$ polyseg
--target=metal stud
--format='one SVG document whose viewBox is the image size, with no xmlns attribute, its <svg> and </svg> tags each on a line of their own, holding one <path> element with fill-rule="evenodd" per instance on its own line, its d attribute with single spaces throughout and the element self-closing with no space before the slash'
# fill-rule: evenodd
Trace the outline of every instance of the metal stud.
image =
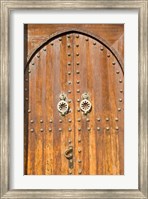
<svg viewBox="0 0 148 199">
<path fill-rule="evenodd" d="M 88 118 L 85 120 L 88 122 L 91 120 Z"/>
<path fill-rule="evenodd" d="M 69 70 L 68 75 L 71 75 L 71 72 Z"/>
<path fill-rule="evenodd" d="M 118 111 L 121 111 L 121 108 L 118 108 Z"/>
<path fill-rule="evenodd" d="M 81 128 L 79 126 L 78 131 L 81 131 Z"/>
<path fill-rule="evenodd" d="M 43 120 L 40 120 L 40 123 L 43 123 Z"/>
<path fill-rule="evenodd" d="M 123 91 L 124 90 L 120 89 L 120 93 L 123 93 Z"/>
<path fill-rule="evenodd" d="M 80 169 L 79 168 L 78 174 L 82 174 L 82 170 Z"/>
<path fill-rule="evenodd" d="M 100 131 L 102 129 L 99 127 L 97 127 L 97 131 Z"/>
<path fill-rule="evenodd" d="M 77 80 L 77 84 L 81 83 L 80 82 L 80 80 Z"/>
<path fill-rule="evenodd" d="M 89 127 L 86 129 L 89 131 L 92 129 Z"/>
<path fill-rule="evenodd" d="M 31 73 L 31 70 L 28 70 L 28 73 Z"/>
<path fill-rule="evenodd" d="M 76 35 L 76 38 L 79 38 L 79 35 Z"/>
<path fill-rule="evenodd" d="M 115 129 L 118 130 L 119 130 L 119 127 L 117 125 Z"/>
<path fill-rule="evenodd" d="M 81 120 L 81 118 L 78 118 L 77 121 L 80 122 Z"/>
<path fill-rule="evenodd" d="M 40 55 L 37 55 L 37 58 L 40 58 Z"/>
<path fill-rule="evenodd" d="M 68 143 L 70 144 L 72 142 L 69 138 Z"/>
<path fill-rule="evenodd" d="M 52 46 L 55 44 L 51 43 Z"/>
<path fill-rule="evenodd" d="M 77 111 L 80 112 L 80 109 L 78 107 Z"/>
<path fill-rule="evenodd" d="M 75 64 L 79 65 L 81 63 L 78 62 Z"/>
<path fill-rule="evenodd" d="M 70 132 L 73 130 L 70 128 L 67 130 Z"/>
<path fill-rule="evenodd" d="M 94 42 L 93 45 L 96 45 L 96 42 Z"/>
<path fill-rule="evenodd" d="M 40 131 L 43 132 L 44 131 L 41 127 Z"/>
<path fill-rule="evenodd" d="M 60 133 L 62 130 L 62 128 L 59 128 Z"/>
<path fill-rule="evenodd" d="M 50 118 L 49 122 L 52 123 L 52 120 Z"/>
<path fill-rule="evenodd" d="M 69 56 L 71 56 L 71 53 L 66 54 Z"/>
<path fill-rule="evenodd" d="M 73 121 L 70 119 L 68 119 L 68 122 L 71 123 Z"/>
<path fill-rule="evenodd" d="M 70 99 L 67 101 L 70 103 L 73 101 Z"/>
<path fill-rule="evenodd" d="M 71 90 L 68 90 L 68 93 L 71 93 Z"/>
<path fill-rule="evenodd" d="M 113 62 L 112 61 L 112 65 L 115 65 L 117 63 Z"/>
<path fill-rule="evenodd" d="M 79 53 L 76 53 L 76 56 L 79 56 Z"/>
<path fill-rule="evenodd" d="M 87 41 L 90 39 L 88 38 L 84 39 Z"/>
<path fill-rule="evenodd" d="M 106 129 L 108 132 L 110 128 L 108 127 L 106 127 Z"/>
<path fill-rule="evenodd" d="M 70 64 L 72 63 L 68 62 L 68 66 L 72 65 Z"/>
<path fill-rule="evenodd" d="M 81 138 L 80 139 L 79 137 L 78 142 L 81 142 Z"/>
<path fill-rule="evenodd" d="M 103 45 L 102 47 L 101 45 L 100 50 L 103 51 L 104 47 L 103 49 Z"/>
<path fill-rule="evenodd" d="M 28 79 L 25 79 L 26 82 L 28 82 Z"/>
<path fill-rule="evenodd" d="M 62 123 L 62 120 L 60 118 L 59 123 Z"/>
<path fill-rule="evenodd" d="M 73 83 L 70 81 L 68 81 L 68 84 L 71 85 Z"/>
<path fill-rule="evenodd" d="M 80 102 L 80 99 L 77 99 L 77 102 Z"/>
<path fill-rule="evenodd" d="M 62 38 L 59 38 L 59 41 L 62 41 Z"/>
<path fill-rule="evenodd" d="M 78 163 L 81 163 L 81 160 L 78 160 Z"/>
<path fill-rule="evenodd" d="M 110 54 L 107 54 L 107 57 L 110 57 Z"/>
<path fill-rule="evenodd" d="M 115 121 L 118 121 L 118 118 L 115 118 Z"/>
<path fill-rule="evenodd" d="M 109 118 L 106 118 L 106 121 L 109 121 Z"/>
<path fill-rule="evenodd" d="M 81 90 L 77 89 L 77 93 L 80 93 L 80 91 Z"/>
<path fill-rule="evenodd" d="M 122 102 L 122 100 L 123 99 L 119 98 L 119 102 Z"/>
<path fill-rule="evenodd" d="M 52 130 L 51 128 L 48 129 L 50 133 Z"/>
<path fill-rule="evenodd" d="M 31 132 L 34 132 L 34 129 L 30 129 Z"/>
<path fill-rule="evenodd" d="M 81 151 L 80 147 L 78 150 L 79 154 Z"/>
<path fill-rule="evenodd" d="M 69 44 L 66 46 L 69 48 L 72 46 Z"/>
<path fill-rule="evenodd" d="M 34 120 L 29 121 L 32 123 L 34 123 Z"/>
<path fill-rule="evenodd" d="M 23 90 L 28 91 L 28 89 L 26 88 Z"/>
<path fill-rule="evenodd" d="M 120 78 L 119 83 L 122 83 L 122 80 Z"/>
<path fill-rule="evenodd" d="M 70 38 L 70 35 L 67 35 L 68 38 Z"/>
<path fill-rule="evenodd" d="M 101 121 L 101 118 L 97 118 L 97 121 Z"/>
<path fill-rule="evenodd" d="M 46 51 L 46 48 L 44 48 L 43 51 Z"/>
<path fill-rule="evenodd" d="M 77 69 L 76 74 L 80 74 L 80 70 L 79 72 Z"/>
<path fill-rule="evenodd" d="M 76 44 L 76 47 L 79 47 L 79 44 Z"/>
<path fill-rule="evenodd" d="M 71 109 L 69 109 L 69 114 L 71 111 Z"/>
<path fill-rule="evenodd" d="M 28 98 L 25 98 L 26 101 L 28 101 Z"/>
<path fill-rule="evenodd" d="M 116 74 L 119 74 L 121 72 L 117 71 L 116 70 Z"/>
<path fill-rule="evenodd" d="M 32 110 L 28 109 L 28 113 L 32 112 L 30 111 Z"/>
</svg>

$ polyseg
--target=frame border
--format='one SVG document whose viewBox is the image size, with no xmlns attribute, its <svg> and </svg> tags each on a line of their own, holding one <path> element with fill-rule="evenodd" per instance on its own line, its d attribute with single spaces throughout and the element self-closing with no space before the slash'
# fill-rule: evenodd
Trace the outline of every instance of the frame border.
<svg viewBox="0 0 148 199">
<path fill-rule="evenodd" d="M 147 33 L 148 29 L 148 0 L 103 0 L 105 1 L 97 0 L 88 1 L 86 0 L 36 0 L 0 0 L 1 15 L 0 17 L 1 21 L 0 26 L 1 32 L 0 47 L 1 45 L 0 54 L 0 86 L 1 84 L 0 93 L 0 113 L 1 117 L 0 124 L 1 131 L 0 136 L 0 168 L 1 174 L 0 187 L 1 195 L 0 195 L 2 199 L 17 198 L 40 198 L 38 199 L 47 198 L 63 198 L 87 198 L 91 199 L 100 198 L 104 198 L 108 199 L 112 198 L 117 199 L 115 198 L 146 199 L 148 198 L 147 190 L 148 192 L 148 162 L 147 143 L 148 139 L 147 135 L 148 131 L 148 126 L 147 122 L 148 118 L 148 108 L 147 101 L 148 95 L 147 91 L 148 85 L 148 37 Z M 10 190 L 9 187 L 9 141 L 9 131 L 10 127 L 9 120 L 9 108 L 10 104 L 9 99 L 10 82 L 9 71 L 9 62 L 10 64 L 9 55 L 9 23 L 10 13 L 12 9 L 82 9 L 137 9 L 139 21 L 138 22 L 139 31 L 138 40 L 138 51 L 139 55 L 138 68 L 138 76 L 139 80 L 138 85 L 138 106 L 139 128 L 138 126 L 139 138 L 138 145 L 139 165 L 138 176 L 139 184 L 137 190 L 101 190 L 97 189 L 93 190 L 75 190 L 77 189 L 69 190 L 63 190 L 59 189 L 55 190 L 38 190 L 40 189 L 32 190 Z"/>
</svg>

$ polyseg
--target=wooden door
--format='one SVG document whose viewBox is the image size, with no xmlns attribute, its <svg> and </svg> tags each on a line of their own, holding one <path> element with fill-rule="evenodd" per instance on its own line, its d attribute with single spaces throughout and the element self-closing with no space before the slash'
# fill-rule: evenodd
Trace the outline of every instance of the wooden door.
<svg viewBox="0 0 148 199">
<path fill-rule="evenodd" d="M 26 64 L 24 77 L 25 115 L 24 119 L 25 133 L 25 174 L 32 175 L 66 175 L 70 174 L 79 175 L 110 175 L 115 174 L 120 175 L 124 173 L 124 155 L 123 151 L 124 137 L 124 105 L 123 100 L 124 76 L 122 63 L 120 57 L 113 48 L 108 45 L 106 41 L 84 31 L 76 30 L 69 30 L 54 34 L 46 41 L 37 47 Z"/>
</svg>

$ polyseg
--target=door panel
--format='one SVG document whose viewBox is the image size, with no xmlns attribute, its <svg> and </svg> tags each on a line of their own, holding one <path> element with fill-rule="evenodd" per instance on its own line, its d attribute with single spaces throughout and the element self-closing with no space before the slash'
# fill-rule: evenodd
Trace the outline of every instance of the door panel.
<svg viewBox="0 0 148 199">
<path fill-rule="evenodd" d="M 25 173 L 29 175 L 66 175 L 70 174 L 81 175 L 101 175 L 124 174 L 123 160 L 124 122 L 124 103 L 123 90 L 124 84 L 123 71 L 121 64 L 113 51 L 101 41 L 88 34 L 76 31 L 66 32 L 51 39 L 42 46 L 36 50 L 25 70 L 25 150 Z M 68 111 L 63 117 L 56 107 L 60 100 L 60 93 L 64 93 L 69 107 Z M 88 99 L 91 104 L 91 109 L 89 113 L 85 114 L 80 108 L 80 104 L 83 99 L 82 94 L 88 93 Z M 66 158 L 66 152 L 70 147 L 74 148 L 68 152 L 68 156 L 72 154 L 72 158 Z"/>
</svg>

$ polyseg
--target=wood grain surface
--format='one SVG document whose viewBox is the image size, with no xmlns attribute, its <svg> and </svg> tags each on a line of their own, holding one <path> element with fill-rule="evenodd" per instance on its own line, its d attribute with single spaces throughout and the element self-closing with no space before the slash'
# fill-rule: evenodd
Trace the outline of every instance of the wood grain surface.
<svg viewBox="0 0 148 199">
<path fill-rule="evenodd" d="M 77 175 L 124 175 L 124 76 L 121 64 L 112 51 L 111 47 L 115 48 L 122 60 L 124 56 L 124 26 L 120 24 L 118 25 L 88 25 L 75 25 L 78 27 L 87 31 L 91 30 L 89 35 L 84 34 L 77 31 L 66 32 L 49 40 L 37 50 L 29 63 L 26 63 L 24 77 L 24 110 L 25 114 L 24 121 L 24 146 L 25 152 L 24 173 L 28 175 L 66 175 L 70 174 Z M 39 44 L 48 36 L 62 29 L 62 25 L 27 25 L 25 32 L 25 40 L 26 60 L 29 54 L 37 48 Z M 69 106 L 69 112 L 63 117 L 57 109 L 57 105 L 60 100 L 59 95 L 65 93 L 67 102 Z M 80 108 L 80 103 L 82 100 L 82 93 L 88 93 L 92 108 L 86 116 Z M 73 168 L 69 168 L 69 160 L 64 156 L 65 150 L 71 146 L 73 147 Z M 110 47 L 108 47 L 98 40 L 91 36 L 91 32 L 101 37 L 109 43 Z M 74 25 L 64 25 L 64 27 L 71 29 Z"/>
</svg>

